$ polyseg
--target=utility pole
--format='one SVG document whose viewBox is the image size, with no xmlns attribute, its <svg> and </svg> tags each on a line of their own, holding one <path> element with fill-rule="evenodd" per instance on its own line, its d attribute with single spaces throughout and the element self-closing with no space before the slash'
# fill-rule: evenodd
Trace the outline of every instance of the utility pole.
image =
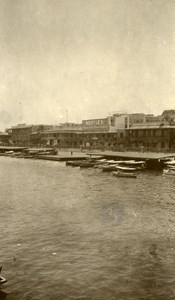
<svg viewBox="0 0 175 300">
<path fill-rule="evenodd" d="M 66 108 L 66 124 L 68 121 L 68 110 Z"/>
</svg>

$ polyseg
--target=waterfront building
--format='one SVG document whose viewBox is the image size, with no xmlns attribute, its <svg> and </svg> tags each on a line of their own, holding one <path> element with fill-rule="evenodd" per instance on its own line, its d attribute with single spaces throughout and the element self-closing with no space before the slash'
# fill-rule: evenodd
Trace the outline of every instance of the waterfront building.
<svg viewBox="0 0 175 300">
<path fill-rule="evenodd" d="M 45 146 L 49 146 L 61 148 L 80 148 L 81 144 L 81 136 L 80 134 L 82 130 L 82 126 L 81 124 L 66 122 L 67 123 L 63 123 L 58 126 L 51 128 L 53 129 L 46 130 L 41 133 L 41 138 Z"/>
<path fill-rule="evenodd" d="M 13 126 L 11 129 L 11 139 L 14 145 L 17 146 L 35 146 L 40 143 L 40 138 L 39 140 L 40 134 L 40 132 L 47 129 L 52 128 L 52 125 L 34 125 L 18 124 L 17 126 Z"/>
<path fill-rule="evenodd" d="M 3 146 L 7 146 L 11 144 L 11 135 L 7 132 L 0 132 L 0 145 Z"/>
<path fill-rule="evenodd" d="M 0 143 L 7 143 L 11 142 L 16 146 L 52 147 L 59 148 L 73 148 L 105 150 L 104 149 L 119 151 L 127 150 L 146 151 L 175 151 L 175 110 L 165 110 L 161 115 L 155 116 L 153 114 L 135 113 L 114 113 L 111 115 L 104 118 L 83 120 L 81 124 L 73 123 L 70 122 L 62 123 L 56 126 L 52 125 L 33 125 L 19 124 L 7 130 L 7 131 L 0 139 Z"/>
<path fill-rule="evenodd" d="M 125 150 L 127 145 L 126 129 L 131 127 L 132 123 L 144 122 L 145 114 L 141 113 L 127 114 L 129 113 L 115 113 L 103 119 L 83 120 L 82 123 L 82 139 L 84 148 L 97 149 L 109 149 L 119 151 Z"/>
<path fill-rule="evenodd" d="M 163 112 L 160 116 L 149 115 L 145 115 L 145 118 L 144 122 L 138 123 L 133 123 L 131 127 L 128 129 L 126 131 L 127 148 L 131 150 L 148 151 L 158 151 L 156 152 L 162 151 L 166 152 L 167 151 L 175 151 L 175 110 L 168 110 Z"/>
<path fill-rule="evenodd" d="M 108 149 L 121 150 L 124 148 L 125 140 L 125 128 L 123 124 L 123 126 L 119 126 L 120 122 L 116 123 L 116 118 L 113 116 L 99 119 L 82 120 L 82 148 L 95 149 L 102 149 L 100 150 Z"/>
</svg>

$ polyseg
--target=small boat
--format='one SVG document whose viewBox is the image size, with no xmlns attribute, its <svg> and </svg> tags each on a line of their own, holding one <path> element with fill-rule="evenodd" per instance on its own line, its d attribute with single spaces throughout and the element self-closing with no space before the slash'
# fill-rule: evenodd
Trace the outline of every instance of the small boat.
<svg viewBox="0 0 175 300">
<path fill-rule="evenodd" d="M 106 164 L 107 162 L 107 160 L 105 159 L 99 159 L 101 160 L 96 160 L 95 162 L 95 166 L 93 167 L 100 165 Z"/>
<path fill-rule="evenodd" d="M 166 166 L 169 166 L 167 167 L 171 166 L 175 166 L 175 160 L 169 160 L 171 161 L 167 161 L 165 162 Z"/>
<path fill-rule="evenodd" d="M 116 166 L 116 170 L 117 169 L 124 172 L 133 172 L 137 170 L 137 168 L 129 167 Z"/>
<path fill-rule="evenodd" d="M 103 159 L 103 157 L 101 156 L 92 156 L 92 155 L 86 159 L 90 162 L 96 162 L 94 163 L 98 162 L 98 161 Z"/>
<path fill-rule="evenodd" d="M 0 289 L 2 285 L 8 281 L 3 277 L 0 275 Z M 0 266 L 0 274 L 2 270 L 2 266 Z"/>
<path fill-rule="evenodd" d="M 113 175 L 117 177 L 121 177 L 132 178 L 137 178 L 137 175 L 133 173 L 131 173 L 116 171 L 118 172 L 113 172 Z"/>
<path fill-rule="evenodd" d="M 119 166 L 129 168 L 135 168 L 135 170 L 142 170 L 146 168 L 145 166 L 145 162 L 143 161 L 137 161 L 131 160 L 129 161 L 122 161 L 118 163 Z"/>
<path fill-rule="evenodd" d="M 72 166 L 73 161 L 66 161 L 66 166 Z"/>
<path fill-rule="evenodd" d="M 85 160 L 74 160 L 72 161 L 66 161 L 66 166 L 79 167 L 82 162 L 85 162 Z"/>
<path fill-rule="evenodd" d="M 102 168 L 101 168 L 103 172 L 107 172 L 116 171 L 116 166 L 118 165 L 114 164 L 109 165 L 102 166 Z"/>
<path fill-rule="evenodd" d="M 32 155 L 28 154 L 30 155 L 25 155 L 24 158 L 27 159 L 31 159 L 35 158 L 34 155 Z"/>
<path fill-rule="evenodd" d="M 86 161 L 88 162 L 85 161 L 83 162 L 81 162 L 79 166 L 81 167 L 79 168 L 89 168 L 94 167 L 95 163 L 96 162 Z"/>
<path fill-rule="evenodd" d="M 84 161 L 80 160 L 75 161 L 77 160 L 73 161 L 72 160 L 71 166 L 74 167 L 79 167 L 80 165 L 80 164 Z"/>
<path fill-rule="evenodd" d="M 164 169 L 163 172 L 163 174 L 167 175 L 171 175 L 175 176 L 175 170 L 173 169 Z"/>
<path fill-rule="evenodd" d="M 8 282 L 7 281 L 4 277 L 0 276 L 0 288 L 4 283 Z"/>
<path fill-rule="evenodd" d="M 116 164 L 118 163 L 114 160 L 107 160 L 107 163 L 110 164 Z"/>
<path fill-rule="evenodd" d="M 100 164 L 96 164 L 95 163 L 94 168 L 99 169 L 101 169 L 105 166 L 110 166 L 106 163 L 102 163 Z"/>
<path fill-rule="evenodd" d="M 175 165 L 167 165 L 167 168 L 171 170 L 175 170 Z"/>
<path fill-rule="evenodd" d="M 6 151 L 4 155 L 5 156 L 10 156 L 15 152 L 13 151 Z"/>
</svg>

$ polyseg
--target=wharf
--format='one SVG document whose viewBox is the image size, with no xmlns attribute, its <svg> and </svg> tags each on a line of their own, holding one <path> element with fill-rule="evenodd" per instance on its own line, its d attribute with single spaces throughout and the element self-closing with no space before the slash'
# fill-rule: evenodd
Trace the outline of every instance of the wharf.
<svg viewBox="0 0 175 300">
<path fill-rule="evenodd" d="M 37 159 L 45 160 L 54 161 L 67 161 L 72 160 L 70 161 L 79 160 L 83 160 L 87 158 L 87 155 L 86 154 L 76 153 L 77 154 L 67 155 L 69 154 L 53 155 L 39 155 L 38 154 Z"/>
<path fill-rule="evenodd" d="M 12 151 L 17 152 L 22 151 L 28 148 L 26 147 L 22 147 L 8 146 L 0 146 L 0 153 L 5 153 L 7 151 Z"/>
<path fill-rule="evenodd" d="M 141 160 L 146 162 L 146 165 L 147 169 L 162 169 L 166 166 L 165 165 L 164 163 L 167 158 L 173 158 L 175 157 L 175 153 L 165 153 L 145 152 L 133 152 L 129 151 L 123 152 L 109 151 L 105 151 L 103 152 L 98 152 L 94 153 L 90 152 L 86 154 L 91 155 L 100 155 L 107 159 L 117 159 L 134 160 L 138 161 Z"/>
<path fill-rule="evenodd" d="M 93 155 L 102 156 L 106 158 L 116 158 L 142 160 L 163 160 L 167 158 L 170 158 L 175 157 L 175 153 L 165 153 L 147 152 L 133 152 L 129 151 L 123 152 L 109 151 L 106 151 L 102 152 L 90 152 L 86 153 L 89 155 Z"/>
</svg>

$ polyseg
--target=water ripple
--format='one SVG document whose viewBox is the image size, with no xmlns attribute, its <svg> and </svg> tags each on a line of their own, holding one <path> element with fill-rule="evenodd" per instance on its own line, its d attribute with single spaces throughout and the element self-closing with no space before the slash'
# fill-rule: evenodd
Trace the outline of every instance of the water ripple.
<svg viewBox="0 0 175 300">
<path fill-rule="evenodd" d="M 161 172 L 149 172 L 139 173 L 137 179 L 117 178 L 94 169 L 84 170 L 77 168 L 66 167 L 64 163 L 58 163 L 43 161 L 15 159 L 0 157 L 1 168 L 0 175 L 0 207 L 1 229 L 1 263 L 3 267 L 4 276 L 8 277 L 8 282 L 3 292 L 0 293 L 0 299 L 18 300 L 59 299 L 100 299 L 138 300 L 142 299 L 167 300 L 175 298 L 175 286 L 174 282 L 175 274 L 175 243 L 174 239 L 175 227 L 175 179 L 163 176 Z M 155 244 L 156 254 L 149 249 Z"/>
</svg>

